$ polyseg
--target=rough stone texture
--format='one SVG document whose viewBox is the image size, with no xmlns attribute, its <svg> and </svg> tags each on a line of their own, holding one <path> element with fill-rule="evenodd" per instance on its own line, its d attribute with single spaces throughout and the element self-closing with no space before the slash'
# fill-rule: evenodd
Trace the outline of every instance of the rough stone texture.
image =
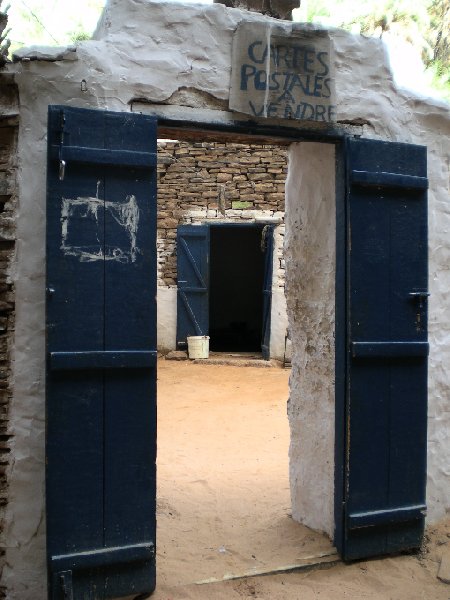
<svg viewBox="0 0 450 600">
<path fill-rule="evenodd" d="M 9 423 L 11 395 L 11 357 L 13 341 L 15 310 L 14 287 L 10 274 L 15 245 L 15 234 L 14 217 L 17 203 L 16 186 L 18 117 L 18 102 L 17 89 L 10 77 L 5 74 L 0 74 L 0 264 L 0 581 L 5 559 L 5 541 L 3 528 L 8 500 L 8 478 L 12 455 L 11 451 L 13 443 Z M 4 586 L 0 584 L 0 598 L 4 598 L 6 593 Z"/>
<path fill-rule="evenodd" d="M 214 0 L 215 3 L 221 3 L 228 7 L 232 7 L 244 10 L 255 11 L 275 18 L 284 19 L 292 19 L 292 10 L 300 6 L 300 0 Z"/>
<path fill-rule="evenodd" d="M 67 60 L 77 60 L 76 50 L 76 46 L 62 47 L 54 47 L 33 46 L 29 47 L 18 48 L 13 54 L 13 61 L 30 60 L 52 61 Z"/>
<path fill-rule="evenodd" d="M 241 20 L 259 21 L 267 18 L 221 5 L 185 5 L 141 0 L 110 0 L 94 41 L 83 42 L 77 48 L 78 61 L 33 62 L 15 63 L 21 99 L 19 156 L 21 166 L 19 176 L 21 209 L 17 219 L 17 253 L 14 270 L 16 289 L 16 319 L 13 402 L 10 409 L 11 430 L 14 434 L 14 464 L 9 473 L 9 502 L 5 518 L 7 561 L 3 576 L 10 600 L 34 600 L 45 597 L 44 439 L 44 258 L 46 131 L 47 107 L 49 103 L 128 111 L 133 100 L 142 98 L 147 102 L 195 106 L 199 116 L 214 108 L 216 123 L 229 98 L 231 43 L 234 30 Z M 428 145 L 430 190 L 430 317 L 428 498 L 430 522 L 442 518 L 450 507 L 450 476 L 448 459 L 450 448 L 450 412 L 448 408 L 450 393 L 450 283 L 448 267 L 450 260 L 450 210 L 449 193 L 450 119 L 448 105 L 395 87 L 382 41 L 335 31 L 331 35 L 335 53 L 337 112 L 337 123 L 356 124 L 363 136 Z M 298 401 L 299 371 L 293 368 L 291 407 Z M 295 231 L 299 224 L 287 214 L 288 230 Z M 293 346 L 302 344 L 302 336 L 293 338 Z M 224 112 L 223 120 L 230 119 L 230 114 Z"/>
<path fill-rule="evenodd" d="M 286 230 L 285 257 L 287 266 L 286 285 L 289 325 L 293 351 L 288 412 L 291 431 L 290 456 L 290 480 L 293 518 L 313 528 L 326 531 L 332 538 L 334 529 L 334 382 L 335 374 L 334 329 L 335 269 L 335 165 L 334 146 L 315 143 L 299 143 L 291 146 L 289 160 L 289 174 L 286 186 L 286 200 L 289 226 Z"/>
<path fill-rule="evenodd" d="M 165 141 L 158 144 L 158 284 L 168 286 L 177 285 L 176 259 L 176 230 L 179 225 L 197 222 L 254 222 L 258 217 L 271 220 L 277 217 L 282 223 L 284 214 L 284 194 L 287 169 L 287 151 L 284 147 L 268 145 L 252 145 L 208 142 L 191 144 L 184 142 Z M 284 287 L 284 269 L 280 250 L 278 250 L 275 276 L 278 287 Z"/>
</svg>

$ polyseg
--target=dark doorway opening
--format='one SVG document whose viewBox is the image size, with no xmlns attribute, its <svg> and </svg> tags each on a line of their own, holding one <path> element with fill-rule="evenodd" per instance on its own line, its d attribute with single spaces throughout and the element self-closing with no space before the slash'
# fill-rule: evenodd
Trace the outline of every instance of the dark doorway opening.
<svg viewBox="0 0 450 600">
<path fill-rule="evenodd" d="M 221 225 L 210 227 L 210 283 L 209 316 L 210 347 L 211 351 L 261 352 L 263 307 L 264 257 L 264 246 L 262 242 L 263 225 Z"/>
</svg>

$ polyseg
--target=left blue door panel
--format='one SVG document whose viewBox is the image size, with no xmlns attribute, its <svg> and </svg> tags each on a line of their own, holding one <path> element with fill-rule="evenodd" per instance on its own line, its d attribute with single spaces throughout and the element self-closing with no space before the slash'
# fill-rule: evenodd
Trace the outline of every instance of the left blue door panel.
<svg viewBox="0 0 450 600">
<path fill-rule="evenodd" d="M 151 592 L 155 587 L 156 400 L 156 122 L 147 116 L 53 106 L 49 108 L 47 221 L 47 433 L 46 446 L 47 468 L 47 540 L 49 596 L 52 600 L 104 599 Z"/>
<path fill-rule="evenodd" d="M 177 349 L 187 349 L 187 336 L 202 336 L 208 334 L 209 326 L 209 226 L 186 225 L 178 227 L 177 236 L 177 267 L 178 279 L 177 302 Z"/>
</svg>

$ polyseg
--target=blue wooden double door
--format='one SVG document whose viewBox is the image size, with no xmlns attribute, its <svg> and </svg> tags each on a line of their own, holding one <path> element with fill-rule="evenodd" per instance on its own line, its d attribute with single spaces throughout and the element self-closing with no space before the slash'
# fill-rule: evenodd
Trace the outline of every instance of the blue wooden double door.
<svg viewBox="0 0 450 600">
<path fill-rule="evenodd" d="M 156 580 L 156 187 L 156 121 L 146 116 L 54 106 L 49 108 L 47 221 L 46 398 L 46 484 L 48 597 L 52 600 L 93 600 L 128 596 L 143 597 L 153 592 Z M 415 548 L 421 544 L 425 510 L 427 362 L 427 267 L 426 152 L 423 147 L 349 138 L 343 150 L 346 158 L 344 193 L 338 205 L 338 273 L 336 285 L 337 315 L 335 544 L 344 559 L 354 559 Z M 197 279 L 185 291 L 188 308 L 208 287 L 207 255 L 198 250 L 208 232 L 201 226 L 180 231 L 179 243 L 192 255 L 191 266 Z M 263 274 L 269 267 L 265 262 L 271 235 L 263 243 Z"/>
<path fill-rule="evenodd" d="M 177 349 L 186 349 L 188 336 L 210 336 L 210 351 L 227 352 L 262 352 L 264 358 L 268 359 L 270 355 L 270 337 L 273 259 L 273 225 L 255 224 L 225 224 L 221 225 L 183 225 L 178 228 L 177 243 Z"/>
</svg>

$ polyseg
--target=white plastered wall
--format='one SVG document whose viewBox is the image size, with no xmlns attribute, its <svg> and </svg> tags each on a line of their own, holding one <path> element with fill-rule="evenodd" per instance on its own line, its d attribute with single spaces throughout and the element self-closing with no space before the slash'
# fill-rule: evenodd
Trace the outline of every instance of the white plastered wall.
<svg viewBox="0 0 450 600">
<path fill-rule="evenodd" d="M 158 351 L 165 354 L 176 348 L 177 307 L 177 288 L 173 286 L 158 286 L 157 291 L 157 343 Z"/>
<path fill-rule="evenodd" d="M 289 267 L 286 274 L 286 287 L 290 330 L 293 351 L 288 413 L 291 432 L 290 453 L 290 480 L 293 518 L 315 529 L 323 530 L 332 538 L 334 530 L 334 401 L 335 357 L 334 344 L 335 322 L 336 209 L 335 196 L 335 150 L 333 145 L 306 142 L 291 145 L 289 156 L 289 173 L 286 185 L 286 212 L 291 226 L 286 229 L 285 260 Z"/>
<path fill-rule="evenodd" d="M 10 600 L 33 600 L 45 598 L 44 437 L 44 266 L 46 127 L 47 104 L 53 104 L 128 111 L 133 98 L 144 98 L 153 103 L 164 103 L 158 110 L 174 110 L 178 117 L 188 110 L 201 117 L 227 121 L 232 117 L 225 112 L 229 93 L 231 45 L 234 30 L 241 20 L 272 22 L 259 15 L 215 5 L 178 5 L 140 0 L 110 0 L 95 41 L 81 43 L 76 53 L 58 52 L 65 60 L 23 62 L 16 66 L 21 105 L 19 147 L 19 182 L 20 196 L 17 219 L 17 255 L 13 275 L 16 285 L 16 327 L 13 392 L 10 416 L 13 439 L 8 509 L 5 524 L 6 565 L 3 576 Z M 450 276 L 450 217 L 449 184 L 450 122 L 448 106 L 395 88 L 382 42 L 337 31 L 332 33 L 335 58 L 338 121 L 355 123 L 363 136 L 428 145 L 429 150 L 430 298 L 430 328 L 428 492 L 429 518 L 433 522 L 443 517 L 450 508 L 450 407 Z M 329 469 L 325 475 L 324 503 L 317 505 L 298 495 L 293 478 L 294 515 L 303 520 L 302 507 L 310 506 L 316 519 L 314 526 L 329 531 L 332 486 L 330 482 L 332 414 L 328 393 L 324 392 L 321 402 L 327 445 L 319 460 Z M 304 399 L 299 367 L 307 354 L 300 354 L 308 330 L 301 320 L 293 335 L 293 347 L 297 347 L 291 379 L 290 416 L 292 431 L 291 457 L 295 456 L 296 443 L 311 406 Z M 286 214 L 286 228 L 292 260 L 286 259 L 287 278 L 292 291 L 287 293 L 291 323 L 299 317 L 295 300 L 298 251 L 294 246 L 299 232 L 298 209 L 310 219 L 314 218 L 303 198 L 290 194 L 294 209 Z M 301 146 L 290 153 L 293 165 L 301 154 Z"/>
</svg>

